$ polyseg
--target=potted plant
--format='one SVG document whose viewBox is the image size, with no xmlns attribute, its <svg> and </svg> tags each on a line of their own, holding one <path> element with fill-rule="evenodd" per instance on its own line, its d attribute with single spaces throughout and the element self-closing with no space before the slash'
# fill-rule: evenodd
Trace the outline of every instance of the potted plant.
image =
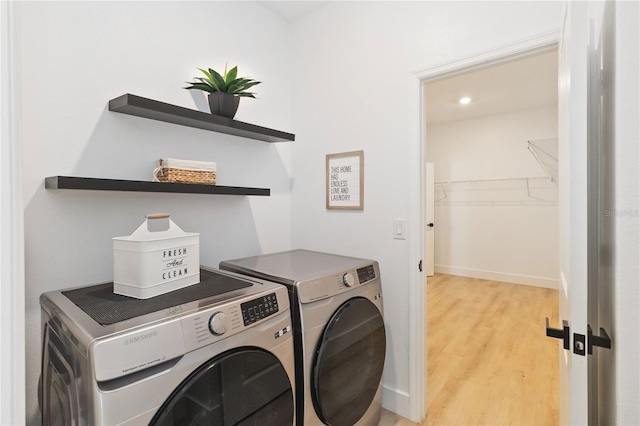
<svg viewBox="0 0 640 426">
<path fill-rule="evenodd" d="M 226 64 L 223 75 L 210 68 L 207 70 L 198 68 L 204 75 L 204 77 L 194 77 L 194 82 L 186 82 L 191 85 L 184 88 L 191 90 L 195 89 L 204 91 L 209 93 L 208 98 L 210 109 L 212 114 L 233 118 L 239 105 L 240 97 L 248 97 L 255 98 L 254 93 L 247 90 L 261 82 L 249 78 L 237 77 L 237 65 L 228 70 Z"/>
</svg>

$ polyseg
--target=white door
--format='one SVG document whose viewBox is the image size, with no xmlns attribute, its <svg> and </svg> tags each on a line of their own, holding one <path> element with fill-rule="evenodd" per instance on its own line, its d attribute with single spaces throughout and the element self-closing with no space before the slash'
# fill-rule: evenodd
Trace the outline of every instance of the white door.
<svg viewBox="0 0 640 426">
<path fill-rule="evenodd" d="M 559 291 L 560 320 L 568 321 L 569 330 L 567 342 L 568 350 L 560 343 L 560 424 L 585 425 L 589 423 L 588 388 L 588 363 L 590 358 L 587 354 L 588 294 L 588 213 L 590 204 L 589 191 L 589 136 L 589 121 L 598 118 L 599 110 L 588 102 L 589 85 L 594 77 L 588 66 L 590 33 L 593 29 L 589 2 L 566 2 L 565 17 L 559 51 L 559 147 L 560 273 L 561 287 Z"/>
<path fill-rule="evenodd" d="M 426 269 L 425 271 L 427 276 L 434 276 L 434 253 L 435 243 L 434 234 L 435 230 L 434 213 L 434 196 L 435 192 L 434 177 L 434 167 L 433 163 L 426 163 L 426 213 L 426 248 Z"/>
</svg>

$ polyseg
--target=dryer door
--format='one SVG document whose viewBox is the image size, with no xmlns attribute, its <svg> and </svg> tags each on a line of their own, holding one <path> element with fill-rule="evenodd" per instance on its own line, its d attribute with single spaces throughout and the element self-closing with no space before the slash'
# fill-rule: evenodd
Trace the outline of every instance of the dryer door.
<svg viewBox="0 0 640 426">
<path fill-rule="evenodd" d="M 281 362 L 273 355 L 263 350 L 255 348 L 239 348 L 224 353 L 208 361 L 191 374 L 172 394 L 152 419 L 149 425 L 218 425 L 222 426 L 239 425 L 267 425 L 280 426 L 293 424 L 294 412 L 293 392 L 289 378 Z"/>
<path fill-rule="evenodd" d="M 385 360 L 386 340 L 383 318 L 377 307 L 366 298 L 357 297 L 347 301 L 337 309 L 326 326 L 316 350 L 312 378 L 312 398 L 317 414 L 324 423 L 331 425 L 353 425 L 363 416 L 370 406 L 380 385 Z"/>
</svg>

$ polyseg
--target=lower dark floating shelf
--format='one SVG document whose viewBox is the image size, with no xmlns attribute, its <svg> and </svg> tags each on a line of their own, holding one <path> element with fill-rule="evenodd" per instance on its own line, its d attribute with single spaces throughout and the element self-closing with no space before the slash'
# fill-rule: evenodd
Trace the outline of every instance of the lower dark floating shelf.
<svg viewBox="0 0 640 426">
<path fill-rule="evenodd" d="M 158 182 L 123 180 L 79 177 L 59 176 L 45 177 L 45 188 L 50 189 L 96 190 L 107 191 L 160 192 L 169 193 L 212 194 L 229 195 L 241 195 L 270 196 L 270 189 L 266 188 L 255 188 L 223 186 L 200 184 L 191 184 Z"/>
</svg>

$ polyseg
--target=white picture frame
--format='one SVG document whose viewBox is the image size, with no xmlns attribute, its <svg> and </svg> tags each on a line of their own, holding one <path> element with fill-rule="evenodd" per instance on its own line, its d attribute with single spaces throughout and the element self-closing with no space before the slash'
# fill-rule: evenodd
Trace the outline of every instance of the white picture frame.
<svg viewBox="0 0 640 426">
<path fill-rule="evenodd" d="M 353 151 L 326 155 L 326 208 L 340 210 L 363 210 L 364 206 L 364 151 Z"/>
</svg>

